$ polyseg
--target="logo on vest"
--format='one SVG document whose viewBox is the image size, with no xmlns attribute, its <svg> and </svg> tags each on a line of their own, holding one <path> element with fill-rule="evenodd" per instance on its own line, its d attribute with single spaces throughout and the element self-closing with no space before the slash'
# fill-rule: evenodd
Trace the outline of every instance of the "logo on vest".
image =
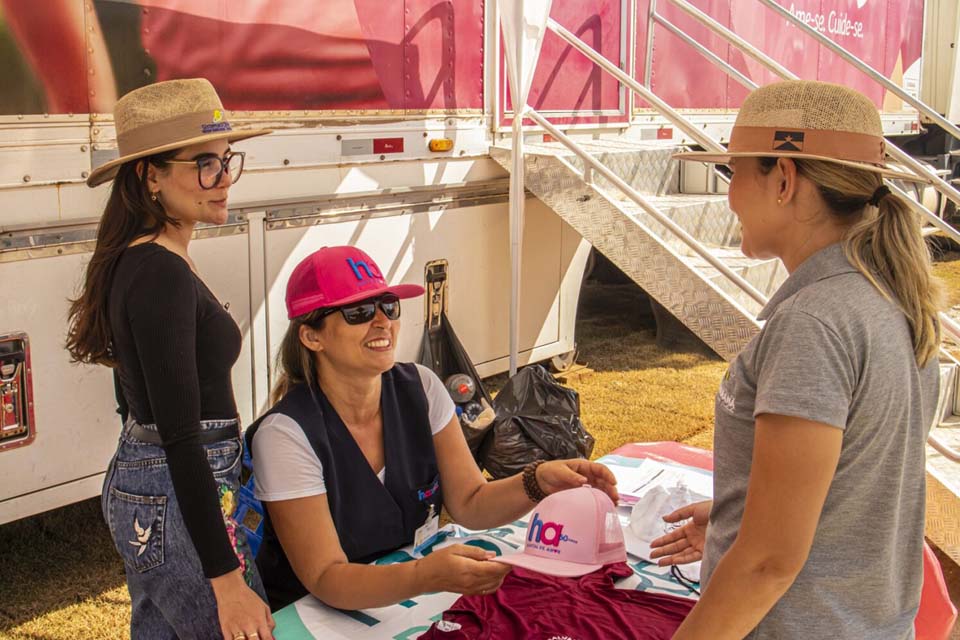
<svg viewBox="0 0 960 640">
<path fill-rule="evenodd" d="M 578 544 L 576 540 L 563 533 L 564 524 L 553 522 L 545 522 L 541 520 L 538 513 L 534 513 L 533 520 L 529 528 L 527 540 L 528 546 L 533 543 L 537 549 L 554 553 L 560 553 L 560 543 Z"/>
<path fill-rule="evenodd" d="M 423 501 L 432 498 L 436 494 L 439 489 L 439 481 L 434 481 L 431 486 L 425 489 L 420 489 L 417 493 L 419 501 Z"/>
</svg>

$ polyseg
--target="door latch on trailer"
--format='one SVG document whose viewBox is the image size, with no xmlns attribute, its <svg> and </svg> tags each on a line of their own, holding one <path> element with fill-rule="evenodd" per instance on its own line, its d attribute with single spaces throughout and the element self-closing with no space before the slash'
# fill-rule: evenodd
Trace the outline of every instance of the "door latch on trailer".
<svg viewBox="0 0 960 640">
<path fill-rule="evenodd" d="M 429 262 L 425 265 L 426 313 L 427 328 L 432 331 L 438 329 L 441 325 L 441 314 L 447 310 L 447 275 L 448 261 L 442 259 Z"/>
<path fill-rule="evenodd" d="M 26 333 L 18 332 L 0 336 L 0 451 L 26 445 L 33 441 L 35 434 L 34 410 L 29 340 Z"/>
</svg>

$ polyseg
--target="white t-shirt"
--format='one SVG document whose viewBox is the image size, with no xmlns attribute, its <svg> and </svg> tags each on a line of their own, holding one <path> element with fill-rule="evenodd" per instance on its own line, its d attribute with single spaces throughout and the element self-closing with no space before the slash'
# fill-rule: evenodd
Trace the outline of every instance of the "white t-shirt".
<svg viewBox="0 0 960 640">
<path fill-rule="evenodd" d="M 255 498 L 264 501 L 279 501 L 318 495 L 326 493 L 322 465 L 301 427 L 289 416 L 276 412 L 264 419 L 254 437 L 256 445 L 252 450 L 255 473 Z M 450 421 L 455 413 L 455 406 L 443 384 L 432 370 L 417 364 L 417 369 L 421 379 L 427 400 L 429 420 L 432 434 L 436 436 Z M 377 474 L 382 483 L 385 479 L 385 468 Z"/>
</svg>

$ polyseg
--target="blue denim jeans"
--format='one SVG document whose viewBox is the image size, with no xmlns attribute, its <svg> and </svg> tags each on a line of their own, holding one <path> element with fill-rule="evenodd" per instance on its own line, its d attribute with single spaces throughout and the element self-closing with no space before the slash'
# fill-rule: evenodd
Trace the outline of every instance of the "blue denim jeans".
<svg viewBox="0 0 960 640">
<path fill-rule="evenodd" d="M 208 579 L 204 576 L 199 557 L 185 527 L 173 488 L 163 449 L 159 446 L 139 441 L 129 434 L 134 423 L 131 417 L 122 431 L 117 451 L 107 470 L 102 496 L 102 509 L 114 543 L 123 559 L 132 603 L 131 637 L 135 640 L 221 638 L 216 601 Z M 226 529 L 248 585 L 267 601 L 244 534 L 233 518 L 239 487 L 243 439 L 238 437 L 204 446 L 218 489 Z M 235 420 L 201 421 L 201 430 L 215 429 L 236 424 Z M 156 430 L 156 425 L 143 425 L 145 429 Z"/>
</svg>

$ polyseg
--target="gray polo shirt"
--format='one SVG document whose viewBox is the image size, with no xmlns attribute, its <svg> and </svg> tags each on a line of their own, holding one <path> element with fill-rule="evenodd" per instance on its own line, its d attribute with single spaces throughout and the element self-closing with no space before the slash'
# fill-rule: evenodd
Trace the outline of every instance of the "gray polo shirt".
<svg viewBox="0 0 960 640">
<path fill-rule="evenodd" d="M 743 512 L 751 466 L 756 416 L 765 413 L 799 417 L 844 430 L 839 463 L 822 511 L 808 559 L 795 582 L 748 637 L 755 639 L 832 638 L 885 640 L 911 638 L 922 585 L 922 551 L 925 511 L 925 440 L 934 418 L 939 382 L 937 361 L 921 369 L 916 364 L 908 322 L 894 304 L 883 297 L 846 259 L 838 243 L 810 256 L 781 286 L 758 317 L 767 323 L 730 366 L 716 397 L 714 497 L 703 565 L 703 580 L 706 585 L 720 558 L 735 540 Z"/>
</svg>

